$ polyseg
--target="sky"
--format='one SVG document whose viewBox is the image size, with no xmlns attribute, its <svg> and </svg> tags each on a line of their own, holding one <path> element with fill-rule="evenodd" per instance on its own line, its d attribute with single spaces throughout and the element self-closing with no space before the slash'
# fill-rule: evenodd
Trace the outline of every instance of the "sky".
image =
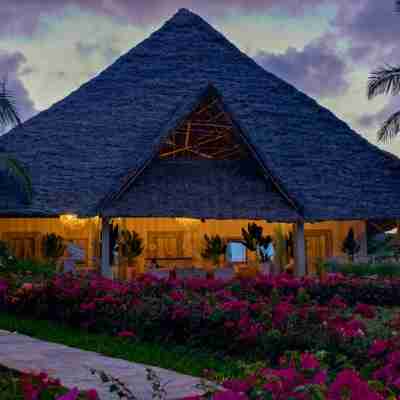
<svg viewBox="0 0 400 400">
<path fill-rule="evenodd" d="M 0 0 L 0 78 L 5 78 L 9 89 L 15 96 L 21 116 L 25 120 L 45 109 L 72 92 L 145 38 L 180 8 L 184 7 L 198 13 L 236 45 L 266 69 L 293 84 L 328 108 L 371 142 L 376 144 L 376 132 L 382 122 L 400 106 L 400 98 L 380 96 L 368 102 L 366 95 L 366 86 L 370 72 L 384 65 L 400 65 L 400 13 L 395 12 L 395 0 L 158 0 Z M 377 145 L 400 156 L 400 137 L 387 144 Z"/>
</svg>

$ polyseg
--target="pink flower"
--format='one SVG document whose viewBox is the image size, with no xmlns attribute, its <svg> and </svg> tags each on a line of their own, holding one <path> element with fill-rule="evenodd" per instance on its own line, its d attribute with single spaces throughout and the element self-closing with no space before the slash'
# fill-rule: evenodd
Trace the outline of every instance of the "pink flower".
<svg viewBox="0 0 400 400">
<path fill-rule="evenodd" d="M 338 374 L 335 380 L 332 384 L 329 389 L 328 398 L 330 400 L 340 400 L 344 399 L 353 400 L 385 400 L 382 396 L 371 389 L 369 387 L 367 382 L 363 381 L 357 373 L 351 370 L 344 370 Z"/>
<path fill-rule="evenodd" d="M 86 394 L 87 400 L 99 400 L 99 397 L 97 391 L 95 389 L 91 389 L 86 392 Z"/>
<path fill-rule="evenodd" d="M 224 391 L 216 392 L 211 399 L 216 400 L 248 400 L 247 394 L 235 392 L 231 390 L 228 390 Z"/>
<path fill-rule="evenodd" d="M 373 306 L 361 303 L 358 303 L 354 310 L 355 314 L 356 313 L 367 319 L 371 319 L 375 318 L 376 314 L 375 307 L 373 307 Z"/>
<path fill-rule="evenodd" d="M 23 290 L 30 291 L 33 289 L 33 284 L 31 283 L 24 283 L 21 287 Z"/>
<path fill-rule="evenodd" d="M 378 356 L 385 352 L 388 348 L 389 346 L 389 341 L 387 340 L 382 340 L 376 339 L 371 346 L 368 354 L 372 357 Z"/>
<path fill-rule="evenodd" d="M 91 303 L 82 303 L 80 306 L 80 310 L 83 311 L 94 311 L 96 308 L 96 304 L 93 302 L 89 302 Z"/>
<path fill-rule="evenodd" d="M 336 295 L 330 300 L 329 305 L 330 307 L 340 309 L 345 309 L 347 308 L 347 304 L 344 301 L 339 295 Z"/>
<path fill-rule="evenodd" d="M 245 393 L 251 389 L 251 384 L 245 380 L 239 379 L 231 379 L 223 382 L 223 386 L 226 388 L 231 390 L 235 392 L 240 392 Z"/>
<path fill-rule="evenodd" d="M 300 360 L 302 369 L 315 369 L 319 368 L 320 364 L 319 360 L 312 354 L 308 353 L 303 353 L 302 355 L 301 353 Z"/>
<path fill-rule="evenodd" d="M 177 301 L 183 301 L 185 297 L 184 296 L 182 292 L 176 291 L 174 291 L 170 293 L 170 296 L 172 300 Z"/>
<path fill-rule="evenodd" d="M 136 336 L 134 332 L 126 330 L 124 331 L 122 331 L 117 334 L 118 337 L 125 338 L 129 338 L 134 337 Z"/>
<path fill-rule="evenodd" d="M 79 390 L 76 388 L 73 389 L 64 395 L 57 397 L 56 400 L 77 400 L 79 395 Z"/>
</svg>

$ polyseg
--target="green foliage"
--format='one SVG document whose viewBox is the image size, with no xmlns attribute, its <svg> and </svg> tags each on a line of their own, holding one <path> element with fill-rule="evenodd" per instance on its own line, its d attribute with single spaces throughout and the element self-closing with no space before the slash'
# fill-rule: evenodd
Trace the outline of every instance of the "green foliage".
<svg viewBox="0 0 400 400">
<path fill-rule="evenodd" d="M 51 263 L 56 263 L 59 258 L 63 256 L 66 247 L 64 241 L 62 237 L 53 233 L 47 234 L 42 238 L 42 253 L 46 260 L 47 260 Z"/>
<path fill-rule="evenodd" d="M 203 251 L 201 252 L 201 256 L 206 259 L 210 259 L 214 265 L 218 265 L 219 259 L 221 255 L 225 254 L 227 245 L 223 239 L 219 235 L 211 236 L 209 237 L 206 233 L 204 236 L 205 241 L 205 245 Z"/>
<path fill-rule="evenodd" d="M 349 257 L 352 261 L 354 259 L 354 255 L 358 253 L 360 249 L 360 247 L 359 243 L 355 240 L 354 229 L 350 228 L 348 233 L 342 244 L 342 251 L 349 256 Z"/>
<path fill-rule="evenodd" d="M 263 252 L 260 251 L 260 247 L 266 248 L 272 241 L 271 236 L 263 236 L 263 228 L 255 223 L 249 223 L 247 230 L 242 227 L 242 233 L 243 243 L 247 249 L 251 251 L 256 252 L 257 256 L 262 260 L 260 261 L 266 261 Z"/>
<path fill-rule="evenodd" d="M 128 260 L 128 263 L 133 263 L 134 259 L 141 255 L 144 249 L 143 240 L 136 231 L 123 230 L 120 232 L 119 243 L 120 248 L 122 256 Z"/>
<path fill-rule="evenodd" d="M 318 277 L 322 277 L 322 276 L 327 270 L 327 264 L 323 259 L 319 258 L 317 258 L 316 261 L 316 272 Z"/>
<path fill-rule="evenodd" d="M 10 265 L 14 264 L 16 261 L 15 257 L 14 257 L 9 248 L 7 243 L 3 241 L 0 241 L 0 270 L 5 269 Z"/>
<path fill-rule="evenodd" d="M 55 274 L 55 270 L 54 265 L 46 263 L 36 261 L 32 260 L 18 260 L 14 266 L 13 265 L 12 271 L 18 274 L 22 274 L 34 277 L 38 277 L 49 278 Z"/>
<path fill-rule="evenodd" d="M 369 276 L 376 275 L 380 277 L 400 277 L 400 264 L 390 263 L 375 264 L 359 263 L 350 263 L 336 266 L 336 270 L 346 275 L 352 275 L 360 277 L 364 277 Z"/>
</svg>

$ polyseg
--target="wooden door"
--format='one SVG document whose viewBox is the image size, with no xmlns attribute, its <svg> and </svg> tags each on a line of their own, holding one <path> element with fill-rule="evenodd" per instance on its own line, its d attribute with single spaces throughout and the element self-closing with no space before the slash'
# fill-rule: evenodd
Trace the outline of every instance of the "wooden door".
<svg viewBox="0 0 400 400">
<path fill-rule="evenodd" d="M 332 256 L 332 234 L 330 230 L 306 230 L 305 233 L 305 237 L 307 268 L 307 273 L 315 274 L 317 270 L 317 264 L 319 260 L 324 260 Z"/>
</svg>

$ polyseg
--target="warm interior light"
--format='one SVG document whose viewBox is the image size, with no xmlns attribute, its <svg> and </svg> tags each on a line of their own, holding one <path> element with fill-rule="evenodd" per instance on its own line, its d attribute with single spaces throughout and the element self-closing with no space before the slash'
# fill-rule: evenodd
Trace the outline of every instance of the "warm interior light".
<svg viewBox="0 0 400 400">
<path fill-rule="evenodd" d="M 191 218 L 177 217 L 179 218 L 175 218 L 176 221 L 186 229 L 191 230 L 189 229 L 194 229 L 200 224 L 200 220 L 199 219 Z"/>
<path fill-rule="evenodd" d="M 72 228 L 81 228 L 87 223 L 86 219 L 79 218 L 77 215 L 73 214 L 64 214 L 66 215 L 61 215 L 60 218 L 61 223 L 67 227 Z"/>
</svg>

